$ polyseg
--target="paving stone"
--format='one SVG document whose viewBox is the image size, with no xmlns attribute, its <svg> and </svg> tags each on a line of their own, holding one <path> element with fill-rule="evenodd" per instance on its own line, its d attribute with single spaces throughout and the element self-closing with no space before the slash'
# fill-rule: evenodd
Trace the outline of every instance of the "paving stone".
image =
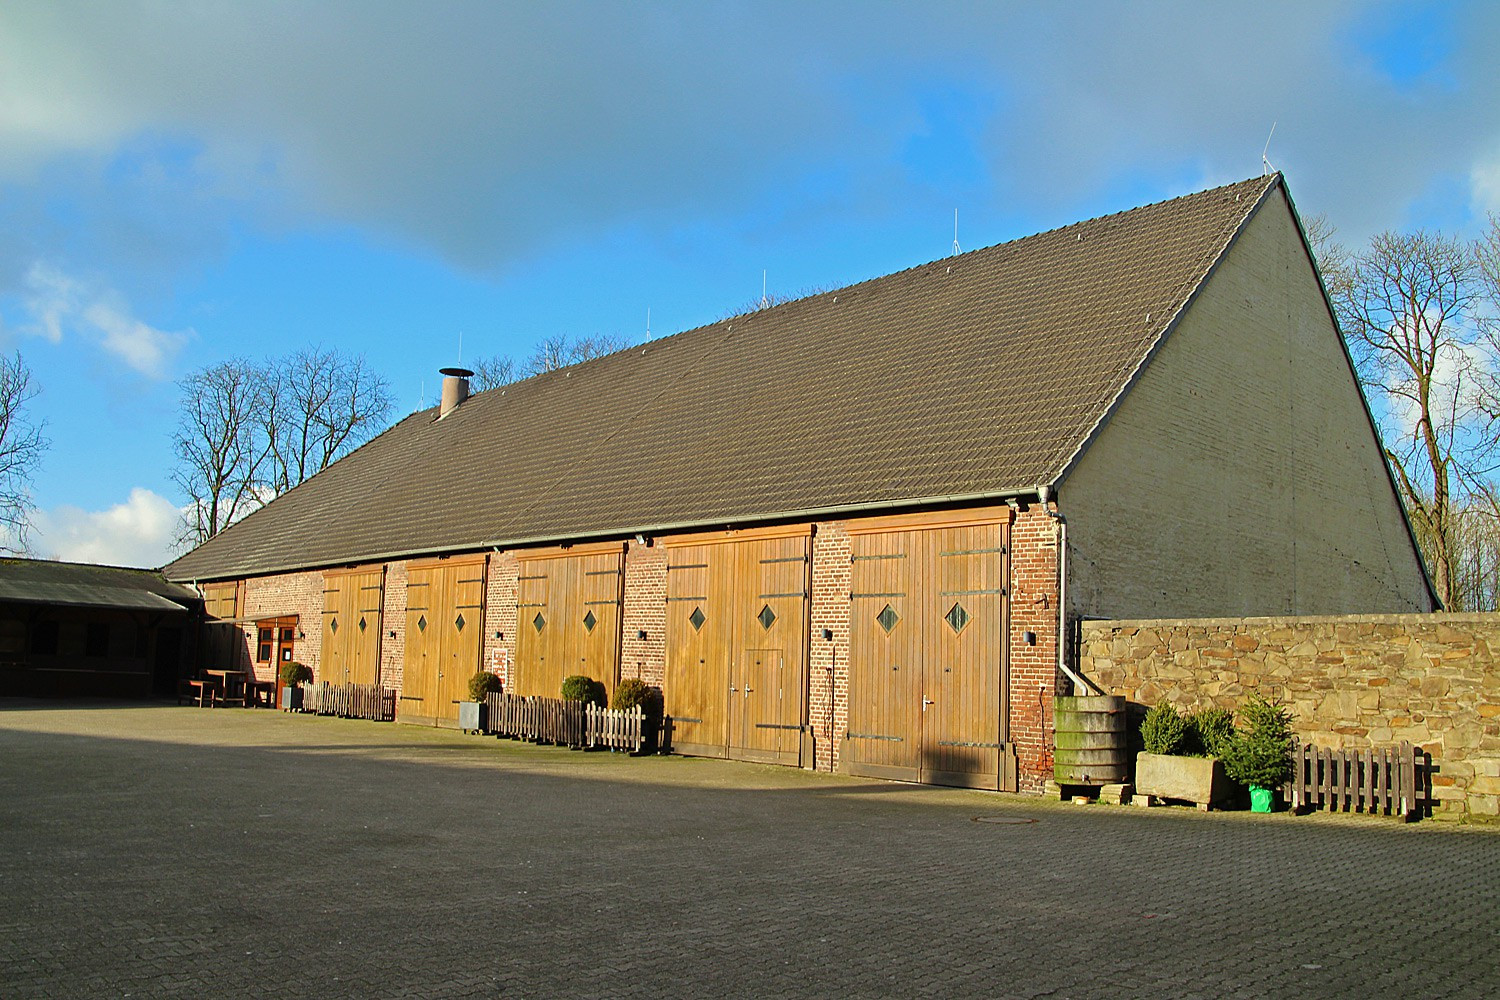
<svg viewBox="0 0 1500 1000">
<path fill-rule="evenodd" d="M 579 753 L 440 731 L 258 711 L 0 701 L 0 994 L 7 998 L 170 997 L 1121 997 L 1484 996 L 1500 974 L 1494 939 L 1500 896 L 1500 832 L 1357 816 L 1202 814 L 1186 809 L 1080 809 L 1045 799 L 893 784 L 734 762 Z"/>
</svg>

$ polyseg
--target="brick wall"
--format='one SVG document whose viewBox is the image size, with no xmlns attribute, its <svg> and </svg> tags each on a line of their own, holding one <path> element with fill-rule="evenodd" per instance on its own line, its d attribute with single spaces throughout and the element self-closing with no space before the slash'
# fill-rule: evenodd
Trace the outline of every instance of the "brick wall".
<svg viewBox="0 0 1500 1000">
<path fill-rule="evenodd" d="M 626 547 L 624 572 L 621 650 L 619 675 L 621 679 L 637 678 L 659 688 L 664 684 L 667 568 L 667 550 L 660 546 L 648 546 L 631 543 Z M 639 637 L 644 631 L 645 639 Z"/>
<path fill-rule="evenodd" d="M 380 684 L 400 692 L 404 674 L 404 659 L 408 573 L 406 562 L 393 562 L 386 565 L 385 585 L 382 616 L 383 631 L 380 644 L 381 657 Z"/>
<path fill-rule="evenodd" d="M 322 613 L 324 609 L 324 578 L 320 570 L 248 579 L 245 584 L 242 608 L 239 613 L 241 618 L 264 619 L 294 615 L 298 616 L 297 635 L 293 652 L 294 659 L 312 668 L 316 680 L 319 668 L 322 633 Z M 256 680 L 274 682 L 278 665 L 274 664 L 257 664 L 251 664 Z M 248 642 L 252 662 L 256 649 L 256 627 L 252 621 L 242 625 Z"/>
<path fill-rule="evenodd" d="M 850 596 L 852 576 L 851 550 L 846 521 L 816 523 L 813 536 L 810 611 L 811 630 L 808 722 L 813 734 L 815 769 L 832 770 L 837 768 L 842 734 L 848 730 L 848 680 Z M 825 628 L 833 633 L 831 641 L 823 638 Z M 832 713 L 832 727 L 830 732 L 830 708 Z"/>
<path fill-rule="evenodd" d="M 511 668 L 515 658 L 519 562 L 513 551 L 490 555 L 487 568 L 482 658 L 483 668 L 498 674 L 507 691 L 511 681 Z"/>
<path fill-rule="evenodd" d="M 1213 705 L 1234 709 L 1253 691 L 1289 707 L 1302 742 L 1334 748 L 1362 748 L 1411 741 L 1430 753 L 1441 770 L 1433 778 L 1438 817 L 1494 817 L 1500 814 L 1500 674 L 1494 651 L 1500 648 L 1500 613 L 1084 622 L 1080 668 L 1109 692 L 1146 706 L 1166 701 L 1184 709 Z"/>
<path fill-rule="evenodd" d="M 1034 503 L 1017 513 L 1011 527 L 1011 598 L 1009 716 L 1009 737 L 1016 747 L 1019 784 L 1022 791 L 1038 791 L 1053 774 L 1053 707 L 1058 685 L 1057 670 L 1058 606 L 1057 524 L 1041 505 Z M 1034 636 L 1034 644 L 1025 641 L 1028 632 Z"/>
</svg>

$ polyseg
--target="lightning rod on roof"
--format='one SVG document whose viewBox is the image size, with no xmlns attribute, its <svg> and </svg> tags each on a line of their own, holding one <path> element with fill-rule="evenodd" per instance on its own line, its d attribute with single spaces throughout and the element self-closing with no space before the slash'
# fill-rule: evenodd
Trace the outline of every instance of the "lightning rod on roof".
<svg viewBox="0 0 1500 1000">
<path fill-rule="evenodd" d="M 1274 169 L 1267 157 L 1269 146 L 1277 123 L 1274 120 L 1262 154 L 1263 176 L 1267 176 L 1273 173 Z"/>
<path fill-rule="evenodd" d="M 461 330 L 458 333 L 458 344 L 457 363 L 461 365 L 462 359 L 462 344 L 463 334 Z"/>
<path fill-rule="evenodd" d="M 648 307 L 646 311 L 646 318 L 645 333 L 648 340 L 650 339 L 650 308 Z"/>
<path fill-rule="evenodd" d="M 961 252 L 958 236 L 958 210 L 954 209 L 954 238 L 952 246 L 952 255 L 958 256 Z"/>
<path fill-rule="evenodd" d="M 766 291 L 766 277 L 767 273 L 765 269 L 763 269 L 763 280 L 762 295 L 760 301 L 760 307 L 764 308 L 769 305 Z"/>
</svg>

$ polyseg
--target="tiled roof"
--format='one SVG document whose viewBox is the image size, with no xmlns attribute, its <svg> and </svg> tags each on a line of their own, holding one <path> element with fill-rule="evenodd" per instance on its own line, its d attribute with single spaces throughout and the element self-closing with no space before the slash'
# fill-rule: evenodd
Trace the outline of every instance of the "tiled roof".
<svg viewBox="0 0 1500 1000">
<path fill-rule="evenodd" d="M 0 602 L 42 604 L 164 611 L 182 611 L 199 600 L 198 594 L 188 588 L 169 582 L 157 571 L 45 560 L 0 558 Z"/>
<path fill-rule="evenodd" d="M 440 422 L 435 408 L 414 413 L 371 442 L 165 568 L 171 579 L 210 579 L 444 551 L 916 504 L 950 498 L 998 497 L 1056 480 L 1262 198 L 1281 181 L 1274 176 L 1253 179 L 983 249 L 723 321 L 473 396 Z"/>
</svg>

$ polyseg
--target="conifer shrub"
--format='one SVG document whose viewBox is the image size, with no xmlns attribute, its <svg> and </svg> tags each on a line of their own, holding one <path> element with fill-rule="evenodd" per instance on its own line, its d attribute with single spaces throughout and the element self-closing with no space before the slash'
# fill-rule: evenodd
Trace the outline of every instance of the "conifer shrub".
<svg viewBox="0 0 1500 1000">
<path fill-rule="evenodd" d="M 563 679 L 561 690 L 562 700 L 593 703 L 602 708 L 607 704 L 606 691 L 602 683 L 583 675 L 571 675 Z"/>
<path fill-rule="evenodd" d="M 488 671 L 480 670 L 471 676 L 468 683 L 469 701 L 484 703 L 491 692 L 498 693 L 502 691 L 502 685 L 499 677 Z"/>
<path fill-rule="evenodd" d="M 282 664 L 279 669 L 279 674 L 282 684 L 289 687 L 312 682 L 313 678 L 313 671 L 301 662 L 291 661 Z"/>
<path fill-rule="evenodd" d="M 627 679 L 622 681 L 615 690 L 610 708 L 625 710 L 641 707 L 646 718 L 659 720 L 663 714 L 664 703 L 662 694 L 660 690 L 638 679 Z"/>
<path fill-rule="evenodd" d="M 1187 723 L 1175 707 L 1164 702 L 1150 708 L 1141 726 L 1141 737 L 1145 752 L 1160 755 L 1180 755 L 1187 733 Z"/>
<path fill-rule="evenodd" d="M 1190 755 L 1222 758 L 1228 745 L 1235 737 L 1234 717 L 1232 712 L 1223 708 L 1212 707 L 1192 711 L 1185 718 L 1187 732 L 1183 750 Z"/>
</svg>

